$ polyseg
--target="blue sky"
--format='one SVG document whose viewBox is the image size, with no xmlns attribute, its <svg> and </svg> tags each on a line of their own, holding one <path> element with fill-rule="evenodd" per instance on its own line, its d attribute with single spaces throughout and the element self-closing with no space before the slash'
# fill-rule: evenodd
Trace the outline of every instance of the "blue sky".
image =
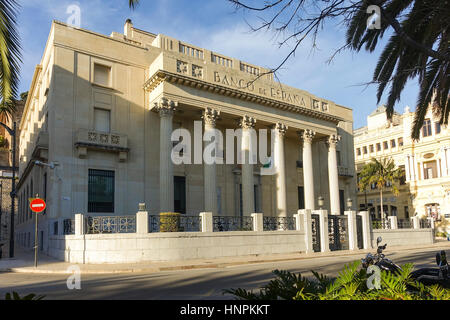
<svg viewBox="0 0 450 320">
<path fill-rule="evenodd" d="M 125 20 L 131 18 L 135 27 L 151 32 L 165 34 L 198 46 L 265 67 L 276 67 L 290 50 L 288 47 L 279 48 L 274 34 L 264 31 L 251 33 L 247 23 L 256 24 L 256 17 L 253 13 L 237 11 L 226 0 L 143 0 L 135 11 L 128 10 L 128 0 L 83 0 L 77 1 L 55 0 L 19 0 L 21 7 L 18 24 L 23 46 L 23 63 L 21 75 L 20 92 L 28 90 L 35 67 L 40 61 L 46 43 L 52 19 L 67 22 L 69 15 L 66 9 L 74 3 L 81 8 L 81 27 L 107 35 L 114 31 L 122 33 Z M 345 32 L 337 26 L 329 25 L 324 28 L 318 39 L 318 48 L 312 52 L 310 43 L 304 44 L 277 75 L 281 82 L 335 102 L 353 109 L 354 129 L 366 125 L 366 118 L 376 107 L 376 86 L 372 85 L 367 87 L 363 84 L 371 80 L 374 67 L 377 61 L 380 50 L 370 54 L 365 52 L 355 53 L 346 51 L 337 55 L 330 65 L 326 62 L 333 52 L 343 44 Z M 418 90 L 417 81 L 408 84 L 402 95 L 402 99 L 395 107 L 401 113 L 407 104 L 414 111 Z"/>
</svg>

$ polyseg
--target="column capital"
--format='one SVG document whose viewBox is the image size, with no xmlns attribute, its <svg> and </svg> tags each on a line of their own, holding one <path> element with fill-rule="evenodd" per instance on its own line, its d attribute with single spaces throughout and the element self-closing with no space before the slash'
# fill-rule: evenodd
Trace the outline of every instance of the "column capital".
<svg viewBox="0 0 450 320">
<path fill-rule="evenodd" d="M 208 107 L 203 111 L 202 119 L 204 120 L 205 124 L 211 125 L 211 126 L 215 127 L 217 119 L 219 118 L 220 112 L 221 111 Z"/>
<path fill-rule="evenodd" d="M 298 134 L 301 140 L 305 143 L 309 143 L 311 144 L 314 137 L 316 133 L 315 131 L 309 129 L 305 129 L 305 130 L 298 131 Z"/>
<path fill-rule="evenodd" d="M 326 142 L 330 148 L 335 148 L 337 144 L 341 139 L 341 137 L 342 136 L 333 134 L 328 137 Z"/>
<path fill-rule="evenodd" d="M 286 134 L 288 127 L 288 126 L 282 123 L 278 122 L 274 125 L 274 128 L 277 132 L 279 135 L 284 136 Z"/>
<path fill-rule="evenodd" d="M 240 119 L 238 121 L 238 126 L 242 128 L 243 129 L 249 129 L 254 128 L 256 123 L 256 119 L 250 116 L 246 115 L 245 115 Z"/>
<path fill-rule="evenodd" d="M 171 100 L 164 97 L 159 100 L 160 101 L 154 102 L 154 107 L 159 113 L 160 117 L 168 116 L 172 116 L 178 105 L 178 103 L 172 100 Z"/>
</svg>

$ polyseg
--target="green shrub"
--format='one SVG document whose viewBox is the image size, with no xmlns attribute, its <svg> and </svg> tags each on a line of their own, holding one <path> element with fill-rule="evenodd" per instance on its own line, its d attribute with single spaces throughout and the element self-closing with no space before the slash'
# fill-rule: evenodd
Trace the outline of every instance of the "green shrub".
<svg viewBox="0 0 450 320">
<path fill-rule="evenodd" d="M 227 289 L 222 292 L 234 295 L 237 299 L 250 300 L 276 300 L 280 299 L 289 300 L 450 300 L 450 289 L 445 289 L 437 285 L 429 286 L 425 286 L 410 278 L 410 274 L 413 269 L 413 264 L 406 264 L 401 267 L 403 271 L 398 274 L 389 273 L 381 269 L 380 289 L 369 289 L 367 286 L 367 280 L 369 276 L 363 268 L 358 271 L 361 261 L 356 261 L 345 266 L 343 270 L 339 273 L 337 278 L 329 278 L 312 270 L 313 278 L 309 279 L 300 275 L 296 275 L 287 271 L 281 271 L 277 270 L 273 271 L 276 277 L 260 289 L 258 293 L 239 288 L 237 289 Z"/>
<path fill-rule="evenodd" d="M 176 232 L 180 231 L 180 215 L 179 213 L 171 212 L 164 212 L 160 213 L 160 232 Z"/>
<path fill-rule="evenodd" d="M 7 146 L 7 142 L 8 142 L 6 138 L 5 137 L 0 135 L 0 148 L 5 148 Z"/>
<path fill-rule="evenodd" d="M 12 296 L 10 293 L 6 293 L 5 296 L 5 300 L 41 300 L 45 297 L 44 295 L 38 296 L 37 296 L 34 294 L 29 294 L 21 298 L 17 292 L 12 292 Z"/>
</svg>

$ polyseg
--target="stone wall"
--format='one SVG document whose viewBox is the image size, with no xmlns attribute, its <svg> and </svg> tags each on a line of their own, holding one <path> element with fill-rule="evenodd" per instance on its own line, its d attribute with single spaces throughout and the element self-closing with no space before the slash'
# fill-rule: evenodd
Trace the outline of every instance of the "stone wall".
<svg viewBox="0 0 450 320">
<path fill-rule="evenodd" d="M 434 243 L 433 229 L 429 228 L 425 229 L 376 229 L 372 231 L 372 247 L 376 249 L 376 240 L 378 236 L 382 237 L 382 244 L 384 245 L 385 243 L 389 246 L 420 245 L 430 244 Z"/>
<path fill-rule="evenodd" d="M 49 255 L 72 263 L 91 263 L 95 264 L 108 263 L 132 263 L 148 261 L 177 261 L 182 260 L 219 258 L 249 255 L 268 254 L 298 253 L 305 251 L 305 240 L 304 233 L 300 231 L 266 231 L 262 232 L 242 231 L 233 231 L 231 232 L 184 232 L 137 234 L 133 233 L 125 234 L 68 235 L 50 237 Z"/>
</svg>

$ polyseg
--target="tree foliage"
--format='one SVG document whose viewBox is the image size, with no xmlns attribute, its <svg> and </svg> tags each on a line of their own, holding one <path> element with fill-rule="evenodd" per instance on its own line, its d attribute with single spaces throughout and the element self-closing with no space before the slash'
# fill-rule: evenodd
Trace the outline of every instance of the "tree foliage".
<svg viewBox="0 0 450 320">
<path fill-rule="evenodd" d="M 341 50 L 348 49 L 358 52 L 363 49 L 372 53 L 380 43 L 383 36 L 390 35 L 379 58 L 370 83 L 378 85 L 377 104 L 381 101 L 383 94 L 389 90 L 386 103 L 388 119 L 392 118 L 395 105 L 399 100 L 407 81 L 417 78 L 420 86 L 415 115 L 415 119 L 411 134 L 413 139 L 418 139 L 425 115 L 430 105 L 442 124 L 448 124 L 449 113 L 450 61 L 450 6 L 447 0 L 276 0 L 261 2 L 253 0 L 227 0 L 238 8 L 257 13 L 261 22 L 258 26 L 251 26 L 253 31 L 265 29 L 274 31 L 280 39 L 279 46 L 293 44 L 292 49 L 279 65 L 270 71 L 274 73 L 295 53 L 298 47 L 307 39 L 311 39 L 314 49 L 317 45 L 318 34 L 325 26 L 330 27 L 341 26 L 346 32 L 346 37 L 341 48 L 334 52 L 331 59 Z M 379 15 L 373 16 L 373 5 L 379 9 Z"/>
<path fill-rule="evenodd" d="M 16 110 L 14 100 L 18 92 L 21 57 L 21 49 L 19 36 L 16 23 L 19 4 L 14 0 L 0 0 L 0 94 L 1 98 L 0 107 L 0 116 L 9 117 Z"/>
<path fill-rule="evenodd" d="M 361 261 L 355 261 L 345 266 L 336 278 L 329 278 L 312 270 L 313 277 L 309 278 L 286 271 L 281 271 L 277 270 L 273 271 L 276 277 L 267 284 L 262 287 L 259 292 L 255 292 L 240 288 L 223 290 L 223 293 L 227 293 L 233 295 L 236 299 L 243 300 L 277 300 L 281 299 L 286 300 L 446 300 L 450 299 L 450 289 L 446 289 L 436 285 L 426 286 L 412 279 L 410 275 L 413 269 L 413 264 L 406 264 L 401 266 L 402 271 L 397 274 L 392 273 L 381 270 L 380 289 L 372 289 L 368 288 L 367 283 L 370 276 L 363 267 L 359 269 Z"/>
</svg>

